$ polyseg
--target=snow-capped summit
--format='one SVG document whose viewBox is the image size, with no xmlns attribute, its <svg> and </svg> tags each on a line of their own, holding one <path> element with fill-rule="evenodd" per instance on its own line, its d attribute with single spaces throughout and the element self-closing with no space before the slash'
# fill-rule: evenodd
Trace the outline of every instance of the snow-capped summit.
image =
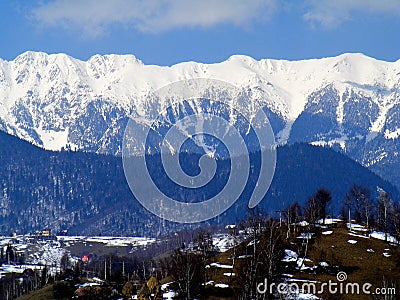
<svg viewBox="0 0 400 300">
<path fill-rule="evenodd" d="M 185 62 L 171 66 L 145 65 L 133 55 L 95 55 L 87 61 L 82 61 L 63 54 L 50 54 L 28 51 L 11 61 L 0 60 L 0 129 L 46 149 L 57 150 L 69 148 L 105 153 L 120 154 L 121 139 L 128 115 L 135 111 L 144 111 L 149 93 L 169 84 L 183 79 L 202 78 L 216 79 L 228 82 L 244 90 L 249 102 L 257 102 L 268 108 L 270 120 L 278 141 L 282 143 L 300 141 L 336 147 L 344 151 L 357 160 L 381 173 L 383 165 L 400 163 L 398 159 L 400 128 L 400 61 L 392 62 L 380 61 L 357 53 L 340 55 L 336 57 L 295 61 L 264 59 L 258 61 L 243 55 L 235 55 L 223 62 L 212 64 Z"/>
</svg>

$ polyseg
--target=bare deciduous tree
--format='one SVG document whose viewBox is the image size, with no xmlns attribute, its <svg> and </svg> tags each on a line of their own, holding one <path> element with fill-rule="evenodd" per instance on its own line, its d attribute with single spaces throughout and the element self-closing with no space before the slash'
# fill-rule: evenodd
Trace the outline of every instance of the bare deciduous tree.
<svg viewBox="0 0 400 300">
<path fill-rule="evenodd" d="M 283 246 L 284 244 L 281 228 L 276 220 L 260 215 L 253 214 L 243 223 L 244 229 L 249 233 L 249 238 L 246 249 L 247 253 L 246 258 L 242 263 L 238 271 L 238 277 L 243 287 L 241 292 L 240 299 L 267 299 L 273 296 L 268 293 L 263 294 L 258 294 L 256 288 L 258 284 L 266 280 L 271 283 L 277 280 L 278 276 L 281 272 L 280 264 L 284 254 Z"/>
<path fill-rule="evenodd" d="M 293 229 L 293 233 L 297 233 L 297 225 L 301 220 L 302 213 L 301 212 L 301 208 L 300 204 L 296 201 L 289 207 L 285 213 L 287 225 L 287 230 L 286 239 L 289 239 L 291 234 L 292 234 L 292 227 Z"/>
<path fill-rule="evenodd" d="M 377 224 L 379 229 L 384 231 L 385 233 L 385 241 L 387 241 L 387 235 L 389 227 L 390 216 L 393 210 L 393 203 L 391 197 L 388 193 L 383 190 L 380 189 L 379 192 L 380 194 L 377 206 Z"/>
<path fill-rule="evenodd" d="M 193 299 L 198 293 L 201 282 L 204 277 L 203 275 L 204 269 L 203 262 L 201 256 L 189 251 L 189 250 L 176 249 L 172 255 L 169 273 L 176 284 L 180 295 L 184 297 L 184 299 Z"/>
<path fill-rule="evenodd" d="M 399 245 L 400 243 L 400 206 L 399 202 L 395 202 L 393 206 L 393 210 L 391 216 L 391 222 L 393 226 L 393 234 Z"/>
<path fill-rule="evenodd" d="M 349 191 L 345 196 L 344 202 L 345 206 L 350 212 L 350 216 L 353 215 L 357 223 L 368 222 L 371 215 L 370 202 L 370 197 L 371 193 L 369 189 L 360 185 L 355 184 L 351 187 Z"/>
</svg>

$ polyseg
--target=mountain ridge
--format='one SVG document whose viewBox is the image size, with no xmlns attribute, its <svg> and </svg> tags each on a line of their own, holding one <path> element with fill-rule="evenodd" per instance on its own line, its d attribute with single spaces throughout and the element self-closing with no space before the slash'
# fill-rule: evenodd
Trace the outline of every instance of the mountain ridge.
<svg viewBox="0 0 400 300">
<path fill-rule="evenodd" d="M 170 66 L 145 65 L 133 55 L 94 55 L 86 61 L 79 60 L 64 54 L 50 54 L 29 51 L 22 54 L 11 61 L 0 60 L 0 129 L 48 150 L 74 149 L 106 154 L 121 155 L 121 145 L 124 130 L 130 115 L 134 113 L 159 115 L 168 103 L 152 103 L 148 98 L 154 91 L 171 83 L 181 80 L 204 78 L 222 80 L 241 88 L 248 104 L 256 103 L 270 110 L 268 114 L 278 143 L 304 142 L 328 146 L 343 152 L 359 162 L 400 186 L 400 176 L 393 171 L 400 166 L 400 143 L 398 138 L 400 134 L 400 60 L 393 62 L 385 62 L 357 53 L 342 54 L 336 57 L 295 61 L 264 59 L 258 60 L 242 55 L 234 55 L 222 62 L 211 64 L 185 62 Z"/>
</svg>

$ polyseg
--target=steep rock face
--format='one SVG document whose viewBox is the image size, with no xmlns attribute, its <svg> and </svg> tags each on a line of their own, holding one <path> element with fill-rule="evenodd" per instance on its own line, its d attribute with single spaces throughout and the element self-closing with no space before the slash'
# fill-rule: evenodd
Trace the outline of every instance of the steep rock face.
<svg viewBox="0 0 400 300">
<path fill-rule="evenodd" d="M 345 153 L 384 177 L 399 185 L 400 177 L 397 171 L 399 164 L 398 156 L 400 145 L 398 138 L 399 130 L 399 98 L 397 90 L 391 91 L 373 88 L 358 91 L 353 85 L 337 86 L 330 84 L 309 96 L 304 110 L 293 124 L 289 142 L 306 142 L 316 145 L 327 145 Z"/>
<path fill-rule="evenodd" d="M 141 115 L 157 115 L 167 108 L 168 103 L 154 103 L 149 95 L 154 91 L 170 83 L 185 79 L 204 78 L 223 80 L 240 88 L 244 99 L 251 107 L 256 102 L 265 108 L 279 143 L 305 142 L 332 147 L 341 151 L 400 186 L 400 175 L 395 171 L 399 168 L 400 104 L 400 61 L 391 63 L 380 61 L 358 54 L 345 54 L 337 57 L 303 61 L 263 60 L 257 61 L 245 56 L 233 56 L 226 61 L 216 64 L 205 64 L 189 62 L 168 67 L 145 65 L 132 55 L 97 55 L 84 62 L 62 54 L 51 54 L 27 52 L 9 62 L 0 60 L 0 129 L 43 148 L 51 150 L 76 149 L 99 153 L 120 155 L 122 137 L 129 116 L 133 113 Z"/>
</svg>

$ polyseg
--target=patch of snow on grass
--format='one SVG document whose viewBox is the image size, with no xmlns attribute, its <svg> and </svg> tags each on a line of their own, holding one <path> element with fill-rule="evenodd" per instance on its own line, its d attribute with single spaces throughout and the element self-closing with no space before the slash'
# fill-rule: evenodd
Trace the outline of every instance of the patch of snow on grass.
<svg viewBox="0 0 400 300">
<path fill-rule="evenodd" d="M 239 259 L 243 259 L 252 257 L 252 255 L 242 255 L 238 256 Z"/>
<path fill-rule="evenodd" d="M 297 261 L 298 268 L 300 268 L 300 270 L 306 270 L 310 269 L 310 270 L 314 269 L 314 266 L 309 266 L 305 265 L 305 262 L 312 262 L 311 260 L 307 258 L 303 259 L 304 258 L 299 258 Z"/>
<path fill-rule="evenodd" d="M 348 234 L 352 236 L 363 238 L 369 239 L 368 238 L 370 237 L 368 236 L 362 235 L 350 232 Z"/>
<path fill-rule="evenodd" d="M 385 240 L 385 234 L 384 232 L 374 231 L 370 233 L 370 237 L 381 240 Z M 386 234 L 387 240 L 389 242 L 396 244 L 398 242 L 394 237 L 389 234 Z"/>
<path fill-rule="evenodd" d="M 219 283 L 215 284 L 215 287 L 222 288 L 229 288 L 229 285 L 227 284 L 222 283 Z"/>
<path fill-rule="evenodd" d="M 254 240 L 253 240 L 249 242 L 247 246 L 251 246 L 254 245 Z M 257 244 L 260 242 L 258 241 L 255 243 Z"/>
<path fill-rule="evenodd" d="M 304 226 L 308 226 L 310 224 L 306 221 L 303 221 L 296 223 L 296 225 L 306 227 Z"/>
<path fill-rule="evenodd" d="M 219 251 L 224 252 L 232 248 L 236 245 L 240 243 L 242 241 L 242 237 L 238 236 L 236 237 L 236 241 L 232 236 L 232 235 L 224 233 L 217 233 L 219 234 L 214 234 L 212 237 L 213 244 Z"/>
<path fill-rule="evenodd" d="M 291 250 L 287 249 L 283 250 L 285 251 L 285 257 L 281 260 L 284 262 L 293 262 L 297 261 L 298 257 L 297 253 Z"/>
<path fill-rule="evenodd" d="M 78 285 L 78 288 L 87 287 L 96 286 L 100 286 L 100 284 L 95 282 L 88 282 Z"/>
<path fill-rule="evenodd" d="M 327 230 L 329 231 L 323 231 L 322 234 L 325 235 L 330 235 L 334 232 L 331 230 Z"/>
<path fill-rule="evenodd" d="M 326 218 L 325 221 L 325 225 L 329 225 L 337 223 L 342 221 L 341 219 L 333 218 Z M 324 220 L 322 219 L 321 219 L 317 221 L 317 223 L 322 224 L 324 224 Z"/>
<path fill-rule="evenodd" d="M 369 230 L 365 227 L 365 226 L 357 224 L 350 223 L 346 223 L 347 228 L 352 230 L 355 231 L 360 231 L 364 232 Z"/>
<path fill-rule="evenodd" d="M 214 267 L 228 269 L 233 269 L 233 266 L 232 265 L 228 265 L 217 263 L 213 262 L 215 263 L 212 263 L 209 265 L 206 266 L 207 269 L 207 266 L 210 267 Z"/>
<path fill-rule="evenodd" d="M 178 296 L 177 295 L 174 291 L 169 291 L 165 293 L 163 293 L 163 299 L 171 300 L 175 298 L 174 297 Z"/>
</svg>

